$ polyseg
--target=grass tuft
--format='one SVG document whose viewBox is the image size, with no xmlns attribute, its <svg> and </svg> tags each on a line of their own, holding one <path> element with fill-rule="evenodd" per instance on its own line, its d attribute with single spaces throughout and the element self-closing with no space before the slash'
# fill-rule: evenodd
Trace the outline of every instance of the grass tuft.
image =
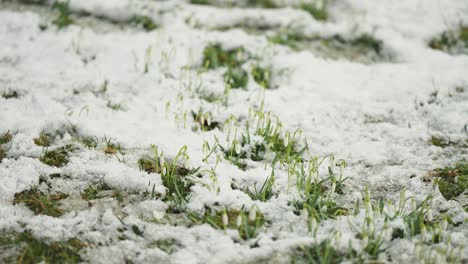
<svg viewBox="0 0 468 264">
<path fill-rule="evenodd" d="M 19 96 L 18 92 L 13 90 L 10 90 L 2 92 L 1 96 L 6 99 L 18 98 Z"/>
<path fill-rule="evenodd" d="M 58 26 L 59 29 L 66 27 L 69 25 L 74 23 L 73 19 L 71 17 L 71 13 L 69 7 L 69 0 L 65 1 L 55 1 L 53 5 L 52 4 L 52 8 L 58 10 L 58 14 L 57 18 L 53 21 L 54 24 Z"/>
<path fill-rule="evenodd" d="M 238 67 L 246 61 L 247 57 L 245 50 L 241 47 L 230 49 L 223 49 L 220 43 L 214 43 L 216 44 L 211 44 L 206 47 L 203 52 L 203 60 L 202 62 L 204 67 L 208 69 L 213 69 L 221 67 L 228 67 L 233 68 Z"/>
<path fill-rule="evenodd" d="M 253 67 L 251 73 L 254 80 L 261 86 L 266 89 L 270 89 L 271 87 L 271 79 L 270 81 L 271 75 L 271 70 L 270 68 L 262 67 L 258 65 L 257 65 Z"/>
<path fill-rule="evenodd" d="M 70 239 L 67 241 L 56 241 L 48 243 L 33 236 L 30 231 L 26 231 L 19 234 L 15 233 L 11 234 L 4 234 L 0 235 L 0 251 L 8 250 L 13 253 L 8 255 L 6 259 L 4 259 L 5 263 L 19 263 L 23 264 L 44 263 L 78 263 L 83 261 L 79 253 L 79 251 L 86 247 L 86 244 L 78 239 L 74 238 Z"/>
<path fill-rule="evenodd" d="M 249 212 L 243 209 L 239 210 L 233 210 L 235 209 L 228 210 L 216 211 L 209 209 L 206 210 L 204 214 L 201 214 L 193 212 L 189 212 L 189 218 L 196 224 L 201 224 L 206 223 L 217 229 L 236 229 L 241 239 L 246 240 L 254 238 L 258 235 L 258 229 L 263 226 L 266 222 L 262 213 L 258 211 L 257 207 L 252 207 Z"/>
<path fill-rule="evenodd" d="M 2 134 L 0 134 L 0 145 L 6 144 L 10 142 L 13 138 L 13 135 L 9 132 L 11 131 L 8 131 Z"/>
<path fill-rule="evenodd" d="M 198 169 L 190 170 L 179 164 L 188 160 L 187 147 L 185 146 L 181 148 L 175 158 L 169 161 L 164 156 L 163 152 L 159 150 L 156 146 L 151 146 L 154 153 L 154 157 L 144 156 L 137 161 L 140 168 L 148 173 L 160 173 L 163 185 L 166 187 L 166 192 L 163 200 L 170 203 L 170 209 L 175 213 L 182 212 L 185 208 L 185 204 L 187 203 L 190 196 L 190 189 L 193 185 L 193 182 L 187 176 L 197 173 Z"/>
<path fill-rule="evenodd" d="M 321 21 L 325 21 L 328 20 L 327 3 L 328 5 L 327 0 L 320 0 L 313 3 L 302 3 L 300 6 L 301 9 L 305 11 L 311 15 L 317 20 Z"/>
<path fill-rule="evenodd" d="M 103 197 L 104 196 L 100 195 L 100 192 L 106 190 L 111 190 L 111 188 L 105 184 L 101 184 L 99 185 L 94 186 L 92 185 L 88 186 L 81 194 L 81 198 L 84 200 L 88 201 L 98 199 Z"/>
<path fill-rule="evenodd" d="M 355 252 L 351 251 L 342 253 L 333 247 L 333 243 L 330 239 L 326 239 L 320 243 L 309 245 L 300 245 L 294 252 L 292 256 L 292 263 L 317 263 L 326 264 L 341 263 L 347 260 L 354 258 Z"/>
<path fill-rule="evenodd" d="M 437 177 L 437 181 L 439 189 L 443 196 L 448 200 L 450 200 L 458 196 L 464 192 L 468 187 L 468 160 L 461 160 L 453 166 L 449 166 L 442 168 L 438 168 L 434 170 L 431 174 L 433 177 Z"/>
<path fill-rule="evenodd" d="M 47 147 L 51 146 L 54 141 L 54 139 L 53 135 L 50 134 L 43 131 L 43 132 L 40 133 L 39 137 L 33 139 L 34 143 L 39 146 Z"/>
<path fill-rule="evenodd" d="M 428 44 L 430 48 L 443 51 L 452 54 L 468 54 L 468 26 L 460 26 L 458 29 L 454 30 L 445 31 L 440 35 L 430 40 Z"/>
<path fill-rule="evenodd" d="M 36 214 L 41 214 L 56 217 L 63 215 L 63 210 L 59 208 L 58 200 L 59 201 L 69 196 L 63 193 L 52 194 L 52 195 L 45 194 L 37 189 L 36 187 L 32 187 L 32 188 L 15 194 L 14 197 L 13 204 L 23 203 L 27 207 Z"/>
<path fill-rule="evenodd" d="M 134 16 L 131 20 L 130 22 L 136 25 L 141 26 L 144 30 L 148 31 L 152 31 L 158 28 L 157 24 L 148 16 Z"/>
<path fill-rule="evenodd" d="M 50 166 L 60 167 L 66 165 L 69 161 L 68 157 L 70 152 L 74 150 L 74 147 L 71 145 L 66 145 L 66 146 L 53 150 L 45 150 L 43 156 L 39 158 L 40 161 Z"/>
<path fill-rule="evenodd" d="M 228 68 L 228 69 L 224 74 L 225 83 L 231 88 L 246 88 L 248 81 L 248 74 L 245 70 L 240 67 L 236 67 L 234 68 Z"/>
</svg>

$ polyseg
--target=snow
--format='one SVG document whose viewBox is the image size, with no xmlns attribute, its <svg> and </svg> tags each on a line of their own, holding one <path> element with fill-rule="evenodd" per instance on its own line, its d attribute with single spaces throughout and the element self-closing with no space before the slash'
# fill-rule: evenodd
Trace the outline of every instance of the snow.
<svg viewBox="0 0 468 264">
<path fill-rule="evenodd" d="M 463 141 L 468 139 L 468 55 L 450 55 L 427 47 L 427 41 L 442 32 L 468 22 L 468 2 L 456 0 L 358 1 L 338 1 L 331 5 L 331 21 L 319 22 L 303 11 L 290 7 L 278 9 L 230 8 L 191 5 L 183 1 L 94 1 L 72 0 L 69 5 L 72 11 L 123 23 L 138 15 L 148 15 L 162 26 L 151 33 L 136 28 L 113 25 L 103 33 L 98 25 L 75 24 L 60 30 L 51 24 L 44 32 L 38 28 L 52 11 L 19 10 L 12 7 L 20 3 L 0 4 L 0 91 L 15 90 L 21 95 L 16 99 L 0 99 L 0 132 L 13 131 L 15 137 L 8 147 L 8 155 L 0 164 L 0 230 L 31 230 L 36 237 L 53 240 L 65 240 L 74 236 L 96 245 L 83 252 L 84 260 L 94 263 L 122 263 L 128 260 L 138 263 L 248 263 L 261 260 L 288 263 L 287 254 L 299 244 L 322 240 L 339 231 L 334 245 L 343 251 L 351 242 L 354 249 L 362 250 L 361 243 L 348 223 L 364 224 L 364 213 L 322 221 L 316 239 L 307 230 L 307 219 L 294 214 L 288 202 L 299 194 L 295 191 L 288 192 L 289 176 L 285 169 L 277 171 L 274 188 L 279 195 L 265 202 L 253 201 L 244 191 L 232 189 L 232 181 L 259 189 L 272 171 L 262 162 L 251 162 L 246 172 L 223 159 L 217 165 L 215 156 L 204 162 L 203 142 L 225 142 L 226 132 L 219 129 L 207 132 L 193 131 L 191 113 L 202 109 L 211 111 L 215 120 L 222 123 L 231 115 L 246 119 L 249 109 L 264 104 L 265 110 L 275 113 L 289 132 L 300 127 L 309 144 L 311 155 L 321 157 L 332 155 L 347 161 L 345 193 L 336 198 L 347 208 L 353 208 L 355 200 L 363 197 L 367 185 L 373 198 L 398 201 L 401 190 L 406 189 L 408 197 L 421 201 L 429 194 L 433 194 L 435 215 L 445 211 L 461 225 L 448 230 L 451 240 L 447 247 L 468 246 L 466 203 L 446 200 L 432 185 L 421 180 L 431 169 L 452 164 L 468 155 L 466 147 L 440 148 L 427 143 L 432 134 Z M 272 225 L 261 229 L 256 247 L 234 241 L 237 232 L 214 229 L 208 225 L 183 226 L 157 222 L 167 213 L 168 204 L 159 199 L 128 203 L 122 208 L 113 198 L 97 202 L 91 207 L 76 201 L 87 186 L 100 183 L 129 192 L 153 192 L 160 196 L 166 194 L 160 174 L 140 171 L 136 162 L 142 154 L 151 154 L 150 144 L 158 146 L 167 157 L 174 158 L 182 146 L 187 146 L 190 168 L 214 169 L 216 183 L 206 174 L 192 188 L 187 210 L 200 211 L 206 207 L 239 209 L 256 205 Z M 331 60 L 308 51 L 294 52 L 288 48 L 272 45 L 263 34 L 248 34 L 238 28 L 220 32 L 213 29 L 245 24 L 274 28 L 298 23 L 306 34 L 355 36 L 361 33 L 371 33 L 383 41 L 385 48 L 395 55 L 395 61 L 363 64 L 342 59 Z M 246 90 L 231 90 L 227 105 L 205 102 L 197 97 L 196 85 L 201 82 L 201 91 L 223 95 L 222 69 L 198 73 L 204 46 L 215 41 L 227 48 L 241 46 L 274 68 L 274 89 L 264 91 L 251 80 Z M 14 194 L 39 184 L 39 176 L 53 173 L 69 175 L 71 179 L 54 182 L 55 190 L 69 193 L 70 212 L 58 218 L 33 214 L 22 204 L 12 205 Z M 78 135 L 99 138 L 97 149 L 80 148 L 72 153 L 68 164 L 61 168 L 49 167 L 38 160 L 44 150 L 32 141 L 43 131 L 64 133 L 55 140 L 60 147 L 72 141 L 71 127 L 76 127 Z M 390 247 L 386 253 L 397 263 L 415 261 L 415 242 L 408 239 L 386 241 Z M 124 147 L 125 162 L 104 153 L 104 138 L 111 138 Z M 152 241 L 175 238 L 183 245 L 172 255 L 150 245 Z M 120 240 L 119 227 L 137 225 L 145 232 L 141 238 L 128 229 L 123 235 L 128 239 Z M 438 91 L 437 103 L 427 103 L 433 91 Z M 122 105 L 122 109 L 115 111 L 107 107 L 108 102 Z M 453 89 L 463 85 L 466 92 L 459 94 Z M 468 261 L 468 251 L 461 251 L 461 258 Z M 376 229 L 384 230 L 383 222 L 376 222 Z M 403 223 L 395 221 L 390 224 L 396 228 Z M 145 62 L 149 67 L 148 73 L 144 74 Z M 185 124 L 182 115 L 187 112 Z"/>
</svg>

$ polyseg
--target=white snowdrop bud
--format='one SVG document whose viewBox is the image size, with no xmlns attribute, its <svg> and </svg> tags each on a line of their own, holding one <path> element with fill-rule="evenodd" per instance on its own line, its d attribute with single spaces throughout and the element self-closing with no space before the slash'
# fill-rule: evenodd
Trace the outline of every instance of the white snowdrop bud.
<svg viewBox="0 0 468 264">
<path fill-rule="evenodd" d="M 309 213 L 307 209 L 303 208 L 305 209 L 302 209 L 301 213 L 301 217 L 307 219 L 309 217 Z"/>
<path fill-rule="evenodd" d="M 222 215 L 222 222 L 224 227 L 228 226 L 229 222 L 229 219 L 227 213 L 224 211 Z"/>
<path fill-rule="evenodd" d="M 251 221 L 255 221 L 256 219 L 256 212 L 257 208 L 254 206 L 252 206 L 249 212 L 249 220 Z"/>
<path fill-rule="evenodd" d="M 362 240 L 362 247 L 365 248 L 367 247 L 368 243 L 368 237 L 366 236 L 364 236 Z"/>
<path fill-rule="evenodd" d="M 392 229 L 392 228 L 388 228 L 387 230 L 386 228 L 384 235 L 384 239 L 387 241 L 391 241 L 392 237 L 393 230 Z"/>
<path fill-rule="evenodd" d="M 241 152 L 241 147 L 239 143 L 237 141 L 235 144 L 235 151 L 237 155 L 238 153 L 238 156 Z"/>
<path fill-rule="evenodd" d="M 330 169 L 333 173 L 334 172 L 336 163 L 335 162 L 335 158 L 336 157 L 332 156 L 331 155 L 329 163 Z"/>
<path fill-rule="evenodd" d="M 289 144 L 289 133 L 287 133 L 284 137 L 284 146 L 286 146 L 286 148 Z"/>
<path fill-rule="evenodd" d="M 208 115 L 206 119 L 208 127 L 209 126 L 211 125 L 211 115 Z"/>
<path fill-rule="evenodd" d="M 205 118 L 202 114 L 200 117 L 200 125 L 203 126 L 204 126 L 205 122 Z"/>
<path fill-rule="evenodd" d="M 236 219 L 236 226 L 239 227 L 242 225 L 242 216 L 239 214 Z"/>
<path fill-rule="evenodd" d="M 444 219 L 441 224 L 442 231 L 443 230 L 447 230 L 448 226 L 448 221 L 445 219 Z"/>
<path fill-rule="evenodd" d="M 421 228 L 421 236 L 424 237 L 426 236 L 427 232 L 426 227 L 423 225 Z"/>
<path fill-rule="evenodd" d="M 428 209 L 427 212 L 427 220 L 430 222 L 434 221 L 433 220 L 433 213 L 432 209 Z"/>
<path fill-rule="evenodd" d="M 372 210 L 371 205 L 372 204 L 368 201 L 365 201 L 365 205 L 364 203 L 365 207 L 365 209 L 368 213 L 369 212 Z"/>
<path fill-rule="evenodd" d="M 313 217 L 310 218 L 310 222 L 311 230 L 314 231 L 317 227 L 317 220 Z"/>
<path fill-rule="evenodd" d="M 164 175 L 166 175 L 167 169 L 166 170 L 166 166 L 163 165 L 161 170 L 161 174 Z"/>
<path fill-rule="evenodd" d="M 336 183 L 334 180 L 331 186 L 330 191 L 332 193 L 334 193 L 336 189 Z"/>
</svg>

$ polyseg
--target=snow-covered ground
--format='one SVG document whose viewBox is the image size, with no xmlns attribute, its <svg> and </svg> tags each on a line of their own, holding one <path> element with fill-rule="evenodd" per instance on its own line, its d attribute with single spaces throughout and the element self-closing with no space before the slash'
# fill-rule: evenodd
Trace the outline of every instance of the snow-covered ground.
<svg viewBox="0 0 468 264">
<path fill-rule="evenodd" d="M 9 132 L 14 138 L 3 146 L 7 156 L 0 162 L 0 229 L 4 236 L 29 231 L 35 237 L 47 243 L 77 238 L 85 245 L 79 252 L 82 261 L 96 263 L 279 263 L 308 261 L 305 247 L 327 241 L 339 256 L 331 261 L 370 261 L 406 263 L 468 262 L 467 192 L 449 200 L 443 197 L 429 172 L 468 158 L 468 54 L 448 54 L 428 47 L 428 41 L 444 32 L 468 24 L 468 1 L 462 0 L 359 0 L 330 0 L 328 21 L 319 21 L 298 7 L 299 1 L 279 1 L 281 8 L 269 9 L 216 5 L 195 5 L 185 1 L 117 0 L 72 0 L 69 6 L 75 23 L 60 29 L 52 23 L 58 12 L 45 3 L 35 5 L 0 0 L 0 94 L 18 93 L 12 98 L 0 97 L 0 135 Z M 383 43 L 382 57 L 350 59 L 346 52 L 324 56 L 314 47 L 294 49 L 268 41 L 277 30 L 295 27 L 304 35 L 327 37 L 337 35 L 349 40 L 367 33 Z M 244 158 L 245 168 L 236 166 L 228 157 L 251 149 L 248 144 L 239 145 L 242 134 L 251 133 L 254 139 L 263 142 L 264 138 L 253 135 L 254 125 L 268 120 L 268 113 L 281 124 L 279 135 L 286 145 L 293 142 L 298 149 L 309 146 L 299 159 L 274 163 L 275 152 L 267 148 L 265 156 L 259 161 Z M 204 48 L 213 43 L 220 43 L 224 49 L 243 47 L 250 58 L 241 66 L 250 74 L 246 89 L 227 89 L 223 79 L 225 68 L 205 69 L 202 64 Z M 199 170 L 183 177 L 191 186 L 187 201 L 177 208 L 167 197 L 167 185 L 162 176 L 168 171 L 158 170 L 148 173 L 139 166 L 141 156 L 156 159 L 154 151 L 162 152 L 166 163 L 172 162 L 186 145 L 186 153 L 176 166 Z M 318 179 L 327 179 L 330 169 L 337 178 L 325 181 L 320 199 L 334 202 L 342 213 L 335 215 L 321 205 L 317 209 L 327 216 L 317 216 L 304 208 L 298 211 L 293 204 L 306 196 L 293 172 L 302 165 L 318 171 Z M 254 238 L 244 239 L 235 227 L 215 228 L 208 223 L 194 221 L 190 215 L 214 211 L 220 212 L 244 210 L 252 217 L 253 210 L 264 221 Z M 45 196 L 63 192 L 69 196 L 59 201 L 62 214 L 57 217 L 33 212 L 22 202 L 15 202 L 19 192 L 37 187 Z M 73 147 L 64 166 L 49 166 L 40 160 L 48 152 L 68 145 Z M 271 89 L 265 89 L 254 81 L 249 70 L 257 64 L 271 68 Z M 135 16 L 148 16 L 159 27 L 148 32 L 128 22 Z M 268 199 L 256 199 L 246 191 L 258 192 L 273 173 L 274 179 Z M 82 200 L 88 186 L 105 186 L 97 199 Z M 412 210 L 421 212 L 422 230 L 411 233 Z M 34 141 L 41 133 L 49 133 L 54 139 L 49 147 L 38 146 Z M 0 240 L 0 262 L 10 260 L 16 249 L 2 245 Z M 214 130 L 204 131 L 198 127 L 207 120 L 220 123 Z M 431 144 L 431 137 L 449 142 L 443 147 Z M 82 142 L 85 137 L 96 141 L 96 146 L 87 147 Z M 201 111 L 208 114 L 200 120 L 191 116 Z M 233 149 L 225 154 L 216 144 Z M 292 135 L 298 128 L 302 133 L 293 139 Z M 324 159 L 320 166 L 310 161 Z M 109 150 L 110 143 L 122 147 Z"/>
</svg>

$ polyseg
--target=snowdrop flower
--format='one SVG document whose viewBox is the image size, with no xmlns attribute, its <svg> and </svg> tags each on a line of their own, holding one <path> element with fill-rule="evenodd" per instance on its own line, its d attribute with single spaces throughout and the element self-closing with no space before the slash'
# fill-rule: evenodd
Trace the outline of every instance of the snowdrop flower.
<svg viewBox="0 0 468 264">
<path fill-rule="evenodd" d="M 312 231 L 316 230 L 317 226 L 318 228 L 317 220 L 313 217 L 311 217 L 310 220 L 310 226 Z"/>
<path fill-rule="evenodd" d="M 423 225 L 421 228 L 421 236 L 424 237 L 426 236 L 427 232 L 426 227 Z"/>
<path fill-rule="evenodd" d="M 448 221 L 445 219 L 444 219 L 441 224 L 442 231 L 443 230 L 447 230 L 448 225 Z"/>
<path fill-rule="evenodd" d="M 305 219 L 308 219 L 309 217 L 309 213 L 307 209 L 305 208 L 303 209 L 302 209 L 301 213 L 301 217 Z"/>
<path fill-rule="evenodd" d="M 332 193 L 334 193 L 336 189 L 336 183 L 334 180 L 331 186 L 330 191 Z"/>
<path fill-rule="evenodd" d="M 161 167 L 163 167 L 165 163 L 165 160 L 161 152 L 161 156 L 159 158 L 159 163 Z"/>
<path fill-rule="evenodd" d="M 236 226 L 239 227 L 242 225 L 242 216 L 239 214 L 236 219 Z"/>
<path fill-rule="evenodd" d="M 241 152 L 241 147 L 239 143 L 237 141 L 235 144 L 235 151 L 237 155 L 238 153 L 238 156 Z"/>
<path fill-rule="evenodd" d="M 393 228 L 387 228 L 384 232 L 384 239 L 387 241 L 391 241 L 392 237 L 393 230 L 391 229 Z"/>
<path fill-rule="evenodd" d="M 200 125 L 203 126 L 205 122 L 205 118 L 204 115 L 201 115 L 200 118 Z"/>
<path fill-rule="evenodd" d="M 433 214 L 432 209 L 428 209 L 427 212 L 427 220 L 430 222 L 434 221 L 433 220 Z"/>
<path fill-rule="evenodd" d="M 167 169 L 166 170 L 166 166 L 163 165 L 161 169 L 161 173 L 162 175 L 166 175 Z"/>
<path fill-rule="evenodd" d="M 412 211 L 415 211 L 417 208 L 416 202 L 414 198 L 411 200 L 411 207 Z"/>
<path fill-rule="evenodd" d="M 284 138 L 284 145 L 286 148 L 289 144 L 289 135 L 290 137 L 289 133 L 287 133 Z"/>
<path fill-rule="evenodd" d="M 368 243 L 368 237 L 366 236 L 364 236 L 362 240 L 362 247 L 365 248 L 367 247 Z"/>
<path fill-rule="evenodd" d="M 207 125 L 210 126 L 211 124 L 211 115 L 207 115 L 206 122 L 207 120 Z"/>
<path fill-rule="evenodd" d="M 222 222 L 224 227 L 228 226 L 229 222 L 229 219 L 227 214 L 225 210 L 222 215 Z"/>
<path fill-rule="evenodd" d="M 365 201 L 365 209 L 368 213 L 369 212 L 373 209 L 371 207 L 371 203 L 369 201 Z"/>
<path fill-rule="evenodd" d="M 256 210 L 257 210 L 256 206 L 252 206 L 249 212 L 249 216 L 248 216 L 250 221 L 255 221 L 256 217 Z"/>
<path fill-rule="evenodd" d="M 336 157 L 332 156 L 331 155 L 329 163 L 330 169 L 333 173 L 335 169 L 335 158 Z"/>
</svg>

